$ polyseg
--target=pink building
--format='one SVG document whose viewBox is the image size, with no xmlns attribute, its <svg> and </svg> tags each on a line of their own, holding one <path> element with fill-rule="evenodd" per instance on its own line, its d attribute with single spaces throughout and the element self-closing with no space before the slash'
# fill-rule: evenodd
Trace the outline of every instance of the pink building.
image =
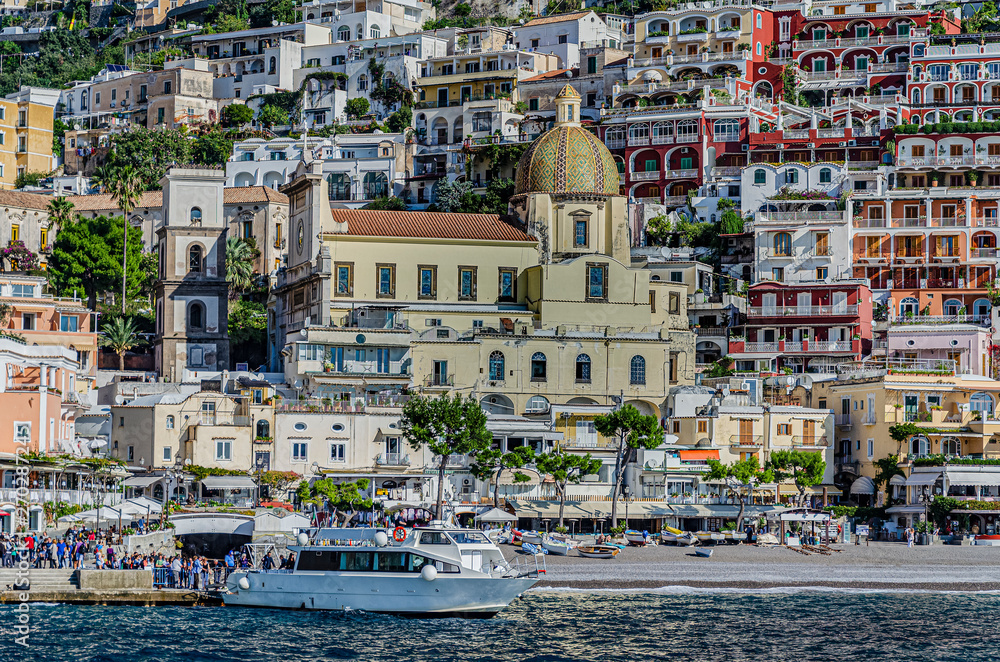
<svg viewBox="0 0 1000 662">
<path fill-rule="evenodd" d="M 953 360 L 956 374 L 969 374 L 992 377 L 990 318 L 976 318 L 967 315 L 968 322 L 942 323 L 927 323 L 925 316 L 913 317 L 915 323 L 908 323 L 906 318 L 901 318 L 893 323 L 888 330 L 887 337 L 889 359 L 922 359 L 942 362 L 944 368 L 951 369 Z"/>
</svg>

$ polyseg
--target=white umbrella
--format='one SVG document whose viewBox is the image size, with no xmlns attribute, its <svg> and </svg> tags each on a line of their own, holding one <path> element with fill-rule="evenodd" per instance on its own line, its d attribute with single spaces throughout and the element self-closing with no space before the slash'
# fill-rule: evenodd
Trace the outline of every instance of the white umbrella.
<svg viewBox="0 0 1000 662">
<path fill-rule="evenodd" d="M 510 514 L 498 508 L 492 508 L 492 509 L 475 517 L 476 520 L 480 522 L 492 523 L 507 522 L 516 522 L 518 517 Z"/>
</svg>

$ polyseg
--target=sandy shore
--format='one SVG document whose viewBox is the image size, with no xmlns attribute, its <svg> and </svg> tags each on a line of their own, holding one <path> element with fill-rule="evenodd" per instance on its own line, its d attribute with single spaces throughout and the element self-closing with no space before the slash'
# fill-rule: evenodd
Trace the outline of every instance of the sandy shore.
<svg viewBox="0 0 1000 662">
<path fill-rule="evenodd" d="M 624 549 L 614 560 L 589 559 L 577 556 L 546 556 L 547 574 L 537 587 L 588 589 L 645 589 L 679 586 L 707 588 L 766 589 L 786 587 L 824 587 L 877 590 L 921 590 L 1000 591 L 1000 547 L 939 545 L 907 547 L 904 543 L 873 543 L 859 546 L 849 544 L 833 546 L 841 552 L 829 555 L 813 554 L 805 556 L 787 548 L 725 545 L 717 547 L 711 559 L 698 558 L 690 548 L 663 546 Z M 509 556 L 515 548 L 504 546 L 504 553 Z"/>
</svg>

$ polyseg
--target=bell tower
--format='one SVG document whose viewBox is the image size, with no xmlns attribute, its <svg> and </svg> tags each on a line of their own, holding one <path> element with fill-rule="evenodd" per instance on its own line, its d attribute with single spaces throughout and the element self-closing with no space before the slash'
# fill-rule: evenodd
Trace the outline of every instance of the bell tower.
<svg viewBox="0 0 1000 662">
<path fill-rule="evenodd" d="M 223 208 L 225 173 L 218 169 L 172 167 L 160 182 L 163 189 L 163 224 L 157 229 L 158 277 L 155 288 L 156 312 L 156 334 L 154 342 L 156 369 L 164 380 L 177 381 L 184 379 L 184 370 L 220 371 L 229 369 L 228 308 L 228 288 L 225 265 L 227 229 Z"/>
<path fill-rule="evenodd" d="M 580 119 L 580 112 L 582 100 L 580 95 L 571 85 L 567 84 L 555 98 L 556 108 L 556 117 L 555 126 L 581 126 Z"/>
</svg>

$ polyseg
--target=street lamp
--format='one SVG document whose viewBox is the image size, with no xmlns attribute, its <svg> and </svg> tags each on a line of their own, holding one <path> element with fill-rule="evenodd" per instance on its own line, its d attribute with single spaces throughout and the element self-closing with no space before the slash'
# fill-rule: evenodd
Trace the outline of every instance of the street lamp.
<svg viewBox="0 0 1000 662">
<path fill-rule="evenodd" d="M 622 493 L 624 497 L 625 507 L 625 525 L 628 529 L 628 510 L 630 489 L 627 484 L 622 484 Z"/>
</svg>

